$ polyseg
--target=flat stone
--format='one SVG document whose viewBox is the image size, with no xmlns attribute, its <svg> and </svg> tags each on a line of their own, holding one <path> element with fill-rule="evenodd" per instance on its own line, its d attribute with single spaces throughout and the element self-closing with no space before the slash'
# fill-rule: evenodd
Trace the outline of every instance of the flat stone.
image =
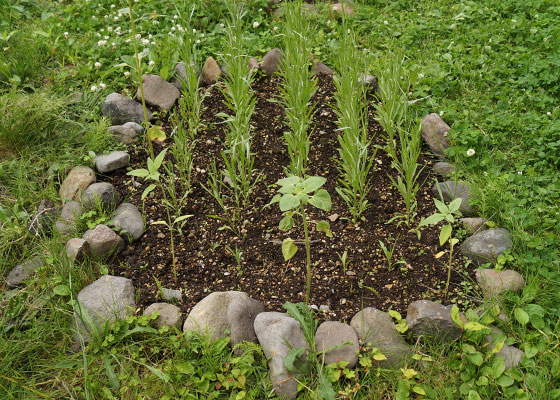
<svg viewBox="0 0 560 400">
<path fill-rule="evenodd" d="M 96 168 L 99 172 L 104 173 L 111 172 L 118 169 L 127 167 L 129 165 L 129 161 L 130 157 L 128 153 L 124 151 L 114 151 L 110 153 L 105 155 L 97 156 L 94 160 Z"/>
<path fill-rule="evenodd" d="M 262 312 L 255 317 L 254 325 L 254 329 L 264 353 L 268 360 L 269 372 L 270 378 L 273 385 L 275 394 L 279 397 L 285 399 L 295 399 L 297 396 L 297 387 L 296 374 L 287 370 L 283 362 L 284 358 L 292 348 L 308 348 L 301 328 L 298 322 L 294 319 L 286 314 L 277 312 Z"/>
<path fill-rule="evenodd" d="M 359 84 L 366 86 L 372 89 L 379 95 L 380 95 L 380 90 L 377 79 L 376 77 L 370 74 L 364 73 L 359 76 L 358 81 Z"/>
<path fill-rule="evenodd" d="M 162 296 L 165 300 L 169 301 L 176 300 L 180 302 L 181 300 L 182 302 L 182 291 L 180 290 L 171 289 L 167 288 L 162 288 Z"/>
<path fill-rule="evenodd" d="M 447 177 L 452 176 L 455 170 L 455 166 L 453 164 L 446 162 L 438 162 L 434 164 L 433 168 L 433 172 L 438 175 L 440 176 Z"/>
<path fill-rule="evenodd" d="M 460 250 L 463 255 L 473 260 L 478 266 L 486 263 L 495 263 L 499 255 L 505 251 L 511 249 L 513 244 L 510 232 L 508 230 L 501 228 L 494 229 L 490 229 L 479 232 L 473 235 L 463 242 L 460 247 Z"/>
<path fill-rule="evenodd" d="M 133 314 L 135 307 L 134 287 L 131 280 L 121 277 L 105 275 L 97 280 L 80 291 L 77 297 L 78 303 L 77 311 L 74 315 L 78 323 L 78 331 L 83 337 L 86 342 L 93 336 L 101 332 L 104 324 L 121 320 Z M 92 324 L 83 322 L 91 319 Z"/>
<path fill-rule="evenodd" d="M 451 313 L 452 305 L 446 306 L 427 300 L 421 300 L 411 303 L 408 307 L 406 321 L 409 328 L 415 337 L 423 336 L 431 338 L 437 341 L 452 341 L 458 339 L 462 334 L 462 328 L 455 324 L 451 317 Z"/>
<path fill-rule="evenodd" d="M 485 298 L 490 298 L 501 295 L 505 291 L 509 290 L 517 292 L 524 288 L 526 285 L 525 281 L 522 275 L 515 271 L 511 270 L 506 270 L 498 271 L 491 269 L 486 269 L 480 270 L 480 269 L 475 272 L 477 282 L 483 293 Z"/>
<path fill-rule="evenodd" d="M 325 74 L 326 75 L 334 75 L 334 71 L 322 62 L 314 62 L 312 71 L 313 75 Z"/>
<path fill-rule="evenodd" d="M 473 208 L 470 206 L 469 201 L 471 198 L 470 190 L 468 186 L 459 182 L 455 183 L 454 181 L 446 181 L 444 182 L 438 182 L 432 187 L 431 191 L 434 197 L 440 199 L 438 188 L 438 186 L 441 191 L 441 193 L 445 202 L 451 202 L 457 198 L 461 198 L 462 200 L 459 210 L 463 215 L 469 216 L 473 214 L 474 212 Z"/>
<path fill-rule="evenodd" d="M 130 121 L 123 124 L 122 126 L 133 129 L 137 135 L 140 135 L 144 133 L 144 127 L 140 124 L 139 123 Z"/>
<path fill-rule="evenodd" d="M 180 96 L 179 90 L 173 85 L 162 78 L 158 75 L 150 74 L 144 74 L 142 77 L 143 83 L 144 97 L 147 104 L 156 108 L 161 111 L 167 111 L 171 110 L 177 100 Z M 141 92 L 140 87 L 137 90 L 137 97 L 141 99 Z"/>
<path fill-rule="evenodd" d="M 476 218 L 462 218 L 461 221 L 464 227 L 468 234 L 473 234 L 480 231 L 488 229 L 487 228 L 486 224 L 487 220 L 488 219 L 486 219 L 478 217 Z"/>
<path fill-rule="evenodd" d="M 144 120 L 144 112 L 141 104 L 119 93 L 111 93 L 106 98 L 102 106 L 102 112 L 104 116 L 110 119 L 113 125 L 121 125 L 130 121 L 138 123 L 142 123 Z M 152 119 L 152 112 L 146 109 L 149 121 Z"/>
<path fill-rule="evenodd" d="M 508 345 L 504 344 L 500 351 L 496 353 L 496 357 L 503 357 L 506 369 L 515 368 L 522 360 L 525 355 L 523 351 L 513 346 Z M 501 331 L 495 328 L 492 328 L 492 332 L 486 337 L 486 341 L 490 346 L 494 347 L 498 343 L 505 338 L 505 334 Z"/>
<path fill-rule="evenodd" d="M 422 126 L 422 130 L 421 134 L 431 151 L 438 156 L 442 156 L 445 150 L 450 147 L 449 132 L 450 128 L 437 113 L 431 113 L 423 118 L 421 122 Z"/>
<path fill-rule="evenodd" d="M 261 69 L 269 75 L 271 75 L 276 72 L 278 68 L 283 55 L 282 51 L 278 48 L 274 48 L 265 54 L 262 61 L 261 65 Z"/>
<path fill-rule="evenodd" d="M 56 231 L 62 235 L 71 234 L 75 232 L 77 227 L 77 222 L 82 214 L 82 208 L 81 204 L 75 201 L 68 201 L 63 207 L 59 218 L 55 224 Z"/>
<path fill-rule="evenodd" d="M 217 82 L 217 80 L 222 76 L 222 72 L 218 64 L 213 57 L 209 56 L 206 60 L 204 65 L 202 69 L 201 77 L 201 81 L 206 85 L 211 85 Z"/>
<path fill-rule="evenodd" d="M 114 136 L 117 140 L 126 145 L 130 145 L 136 143 L 139 139 L 136 129 L 129 125 L 115 125 L 117 126 L 112 126 L 108 128 L 108 132 Z"/>
<path fill-rule="evenodd" d="M 99 224 L 93 229 L 86 231 L 83 236 L 83 239 L 87 241 L 90 247 L 91 253 L 93 256 L 102 257 L 112 253 L 117 253 L 123 250 L 125 246 L 124 240 L 111 229 L 105 225 Z"/>
<path fill-rule="evenodd" d="M 115 211 L 113 219 L 113 224 L 121 230 L 120 234 L 126 241 L 136 241 L 141 237 L 144 231 L 144 222 L 142 214 L 138 211 L 137 207 L 130 203 L 122 203 Z"/>
<path fill-rule="evenodd" d="M 210 294 L 195 305 L 189 314 L 183 326 L 183 331 L 194 331 L 209 335 L 214 338 L 230 336 L 232 347 L 243 341 L 256 342 L 256 337 L 253 325 L 256 316 L 265 310 L 261 302 L 250 298 L 246 293 L 235 291 L 228 291 L 226 292 L 215 292 Z"/>
<path fill-rule="evenodd" d="M 343 361 L 348 362 L 347 368 L 351 369 L 355 366 L 358 360 L 359 344 L 359 338 L 354 328 L 349 325 L 340 322 L 328 321 L 324 321 L 318 328 L 316 332 L 315 337 L 317 351 L 327 351 L 324 356 L 324 364 L 326 365 Z M 348 342 L 350 343 L 338 348 L 334 348 Z"/>
<path fill-rule="evenodd" d="M 403 365 L 413 354 L 412 348 L 407 345 L 403 337 L 397 330 L 389 314 L 371 307 L 364 309 L 356 314 L 351 320 L 350 325 L 355 329 L 359 336 L 362 343 L 378 348 L 381 353 L 386 356 L 387 360 L 374 362 L 383 367 L 394 367 Z"/>
<path fill-rule="evenodd" d="M 82 207 L 86 210 L 94 209 L 99 205 L 108 210 L 112 210 L 120 203 L 120 195 L 112 184 L 105 182 L 99 182 L 91 185 L 86 189 L 82 195 L 81 201 Z"/>
<path fill-rule="evenodd" d="M 181 312 L 180 308 L 174 305 L 167 303 L 154 303 L 149 306 L 144 310 L 143 315 L 151 315 L 155 313 L 159 313 L 159 316 L 154 320 L 155 325 L 159 328 L 165 326 L 174 327 L 179 328 L 181 323 Z"/>
<path fill-rule="evenodd" d="M 41 256 L 35 256 L 18 265 L 12 269 L 7 278 L 7 283 L 8 287 L 16 287 L 20 286 L 23 282 L 31 277 L 35 273 L 37 269 L 45 265 L 43 260 Z"/>
<path fill-rule="evenodd" d="M 82 260 L 91 254 L 89 243 L 85 240 L 81 238 L 73 238 L 68 240 L 65 246 L 67 257 L 72 261 L 80 261 Z"/>
<path fill-rule="evenodd" d="M 42 234 L 46 234 L 50 233 L 53 226 L 59 214 L 59 209 L 54 202 L 49 200 L 43 199 L 40 203 L 37 211 L 31 220 L 28 226 L 29 231 L 33 234 L 37 236 Z"/>
<path fill-rule="evenodd" d="M 96 178 L 94 170 L 86 166 L 77 166 L 72 169 L 64 180 L 59 190 L 59 195 L 63 201 L 63 203 L 68 200 L 78 200 L 82 192 L 91 184 L 96 182 Z"/>
</svg>

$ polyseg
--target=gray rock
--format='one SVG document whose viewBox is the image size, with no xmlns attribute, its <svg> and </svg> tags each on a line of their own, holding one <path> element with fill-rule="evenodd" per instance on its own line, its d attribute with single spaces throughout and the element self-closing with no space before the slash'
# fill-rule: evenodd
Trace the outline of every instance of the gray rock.
<svg viewBox="0 0 560 400">
<path fill-rule="evenodd" d="M 165 326 L 174 327 L 179 328 L 181 323 L 181 312 L 180 308 L 174 305 L 166 303 L 154 303 L 149 306 L 144 310 L 143 315 L 151 315 L 155 313 L 159 313 L 159 316 L 154 320 L 155 325 L 159 328 Z"/>
<path fill-rule="evenodd" d="M 271 75 L 276 72 L 279 66 L 283 54 L 281 50 L 276 47 L 265 54 L 262 61 L 260 68 L 264 71 L 269 75 Z"/>
<path fill-rule="evenodd" d="M 455 324 L 451 317 L 451 313 L 452 305 L 446 306 L 427 300 L 421 300 L 411 303 L 408 307 L 406 321 L 409 328 L 415 337 L 421 336 L 430 338 L 436 341 L 444 341 L 442 340 L 452 341 L 458 339 L 462 334 L 462 328 Z"/>
<path fill-rule="evenodd" d="M 110 119 L 113 125 L 121 125 L 130 121 L 140 123 L 144 122 L 144 115 L 143 108 L 141 104 L 125 96 L 118 93 L 111 93 L 106 98 L 102 106 L 102 112 L 104 116 Z M 152 113 L 146 109 L 149 121 L 152 119 Z"/>
<path fill-rule="evenodd" d="M 45 234 L 50 233 L 53 226 L 59 214 L 59 210 L 55 203 L 52 201 L 44 199 L 40 203 L 38 209 L 28 226 L 30 232 L 35 235 Z"/>
<path fill-rule="evenodd" d="M 471 235 L 479 231 L 485 230 L 487 229 L 486 225 L 487 219 L 482 218 L 478 217 L 479 218 L 462 218 L 461 221 L 467 233 L 471 234 Z"/>
<path fill-rule="evenodd" d="M 433 168 L 433 172 L 438 175 L 445 177 L 452 176 L 455 170 L 455 166 L 453 164 L 446 162 L 438 162 L 434 164 Z"/>
<path fill-rule="evenodd" d="M 380 95 L 380 89 L 378 83 L 378 82 L 375 76 L 365 73 L 360 75 L 358 79 L 358 83 L 362 85 L 366 86 L 372 89 L 379 95 Z"/>
<path fill-rule="evenodd" d="M 465 256 L 471 259 L 478 265 L 490 262 L 491 263 L 495 263 L 498 256 L 503 252 L 512 248 L 512 240 L 510 232 L 508 230 L 501 228 L 494 229 L 490 229 L 479 232 L 473 235 L 463 242 L 460 248 L 461 253 Z"/>
<path fill-rule="evenodd" d="M 326 75 L 334 75 L 334 71 L 322 62 L 314 62 L 312 71 L 313 75 L 325 74 Z"/>
<path fill-rule="evenodd" d="M 459 211 L 465 215 L 472 215 L 474 211 L 472 207 L 470 206 L 469 201 L 471 198 L 469 187 L 461 183 L 456 183 L 453 181 L 446 181 L 444 182 L 438 182 L 432 187 L 431 191 L 434 197 L 440 199 L 438 188 L 438 186 L 441 191 L 442 195 L 445 202 L 450 202 L 457 198 L 463 198 L 460 206 Z"/>
<path fill-rule="evenodd" d="M 72 169 L 64 180 L 59 190 L 59 195 L 64 202 L 68 200 L 78 200 L 82 192 L 91 184 L 96 182 L 96 178 L 94 170 L 86 166 L 77 166 Z"/>
<path fill-rule="evenodd" d="M 443 155 L 445 150 L 450 147 L 449 134 L 450 127 L 443 121 L 439 115 L 435 113 L 431 113 L 423 118 L 421 122 L 422 126 L 422 136 L 433 153 L 439 156 Z"/>
<path fill-rule="evenodd" d="M 80 261 L 91 254 L 89 243 L 85 240 L 80 238 L 72 238 L 66 243 L 65 247 L 68 258 L 72 261 Z"/>
<path fill-rule="evenodd" d="M 91 253 L 93 256 L 100 257 L 113 253 L 117 253 L 123 250 L 125 246 L 123 239 L 107 226 L 101 224 L 92 229 L 86 231 L 83 236 L 83 239 L 87 241 L 90 247 Z"/>
<path fill-rule="evenodd" d="M 222 72 L 218 64 L 213 57 L 209 56 L 206 60 L 201 73 L 201 82 L 206 85 L 211 85 L 217 82 L 217 80 L 222 76 Z"/>
<path fill-rule="evenodd" d="M 362 343 L 368 344 L 379 349 L 381 353 L 387 357 L 387 360 L 378 362 L 380 366 L 389 367 L 401 366 L 413 353 L 411 347 L 407 345 L 402 336 L 396 329 L 391 317 L 386 313 L 371 307 L 364 309 L 356 314 L 351 320 L 350 325 L 355 329 L 359 336 Z"/>
<path fill-rule="evenodd" d="M 82 195 L 81 202 L 84 210 L 88 210 L 95 209 L 99 204 L 105 209 L 112 210 L 120 203 L 120 195 L 112 184 L 105 182 L 99 182 L 91 185 L 86 189 Z"/>
<path fill-rule="evenodd" d="M 182 301 L 182 291 L 180 290 L 171 289 L 167 288 L 162 288 L 162 296 L 165 300 L 170 301 L 174 300 L 181 301 Z"/>
<path fill-rule="evenodd" d="M 526 285 L 525 281 L 522 275 L 515 271 L 509 270 L 498 271 L 491 269 L 476 270 L 476 280 L 483 293 L 485 298 L 490 298 L 501 295 L 504 292 L 508 290 L 515 291 L 519 291 L 525 287 Z"/>
<path fill-rule="evenodd" d="M 145 74 L 142 76 L 145 101 L 149 105 L 155 107 L 159 110 L 170 111 L 181 94 L 178 89 L 170 83 L 166 81 L 158 75 L 149 74 Z M 140 86 L 137 90 L 137 97 L 141 98 Z"/>
<path fill-rule="evenodd" d="M 133 129 L 137 135 L 140 135 L 144 133 L 144 127 L 140 124 L 136 122 L 126 122 L 126 123 L 122 125 L 122 126 Z"/>
<path fill-rule="evenodd" d="M 331 15 L 336 16 L 341 16 L 345 14 L 351 17 L 354 13 L 354 9 L 347 4 L 342 3 L 338 2 L 340 3 L 333 4 L 332 6 L 329 6 Z"/>
<path fill-rule="evenodd" d="M 279 397 L 285 399 L 295 399 L 297 395 L 297 386 L 296 375 L 286 369 L 283 360 L 291 348 L 308 348 L 301 328 L 298 322 L 286 314 L 275 312 L 264 312 L 257 315 L 254 322 L 254 329 L 264 353 L 268 360 L 270 378 L 274 387 L 275 394 Z"/>
<path fill-rule="evenodd" d="M 174 87 L 179 91 L 181 92 L 183 88 L 182 86 L 182 82 L 186 80 L 186 71 L 185 64 L 182 62 L 178 62 L 175 66 L 174 71 L 175 69 L 175 73 L 174 77 L 171 82 Z"/>
<path fill-rule="evenodd" d="M 340 361 L 345 361 L 349 363 L 347 368 L 353 368 L 356 364 L 358 360 L 359 344 L 359 338 L 354 328 L 346 324 L 340 322 L 326 321 L 321 324 L 316 331 L 315 338 L 317 351 L 327 351 L 324 356 L 324 364 L 327 365 L 332 363 L 336 363 Z M 339 348 L 334 348 L 348 342 L 351 342 Z"/>
<path fill-rule="evenodd" d="M 113 171 L 117 169 L 123 168 L 128 166 L 130 157 L 128 153 L 124 151 L 114 151 L 108 154 L 99 156 L 94 159 L 95 165 L 98 171 L 102 173 L 105 173 Z"/>
<path fill-rule="evenodd" d="M 35 256 L 16 266 L 8 275 L 7 279 L 7 283 L 8 287 L 15 287 L 20 286 L 23 282 L 31 277 L 35 273 L 37 269 L 45 265 L 43 259 L 39 256 Z"/>
<path fill-rule="evenodd" d="M 504 344 L 500 351 L 496 353 L 496 357 L 503 357 L 506 369 L 515 368 L 522 360 L 525 355 L 523 351 L 513 346 L 508 345 Z M 486 341 L 490 346 L 494 347 L 498 343 L 505 338 L 505 334 L 496 328 L 492 328 L 492 332 L 486 337 Z"/>
<path fill-rule="evenodd" d="M 133 314 L 135 307 L 134 287 L 131 280 L 126 278 L 107 275 L 104 275 L 97 280 L 80 291 L 77 297 L 79 306 L 74 315 L 77 320 L 79 333 L 83 336 L 85 341 L 89 341 L 94 335 L 102 330 L 102 326 L 106 323 L 111 323 L 125 318 Z M 91 324 L 86 321 L 90 320 Z"/>
<path fill-rule="evenodd" d="M 250 57 L 249 62 L 249 71 L 251 72 L 260 68 L 260 65 L 258 61 L 255 57 Z"/>
<path fill-rule="evenodd" d="M 118 140 L 123 144 L 130 145 L 136 143 L 139 139 L 136 129 L 129 125 L 128 126 L 124 125 L 115 125 L 117 126 L 112 126 L 108 128 L 108 132 L 114 136 Z"/>
<path fill-rule="evenodd" d="M 143 216 L 133 204 L 129 203 L 122 203 L 115 211 L 113 219 L 113 224 L 121 230 L 120 234 L 125 240 L 135 241 L 140 238 L 144 231 L 144 223 Z"/>
<path fill-rule="evenodd" d="M 228 331 L 233 346 L 243 341 L 248 341 L 252 342 L 256 341 L 256 337 L 253 325 L 254 320 L 257 315 L 264 311 L 264 306 L 259 301 L 249 298 L 245 292 L 231 291 L 227 292 L 216 292 L 212 293 L 195 305 L 189 314 L 183 326 L 183 331 L 196 331 L 202 333 L 206 333 L 215 338 L 228 336 Z"/>
<path fill-rule="evenodd" d="M 75 201 L 68 201 L 63 207 L 59 219 L 55 222 L 55 227 L 58 233 L 63 235 L 75 233 L 77 226 L 77 222 L 82 214 L 82 208 L 81 204 Z"/>
</svg>

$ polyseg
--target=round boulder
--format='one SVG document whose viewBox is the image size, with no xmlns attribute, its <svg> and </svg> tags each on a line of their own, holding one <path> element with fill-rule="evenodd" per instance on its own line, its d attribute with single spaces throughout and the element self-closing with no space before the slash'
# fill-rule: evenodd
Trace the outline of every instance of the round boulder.
<svg viewBox="0 0 560 400">
<path fill-rule="evenodd" d="M 180 308 L 174 305 L 167 303 L 154 303 L 149 306 L 144 310 L 143 315 L 151 315 L 155 313 L 159 313 L 159 316 L 154 320 L 155 325 L 159 328 L 165 326 L 174 327 L 179 328 L 181 323 L 181 313 Z"/>
<path fill-rule="evenodd" d="M 505 251 L 511 249 L 513 244 L 511 234 L 508 230 L 501 228 L 497 228 L 495 229 L 490 229 L 479 232 L 470 237 L 461 244 L 460 250 L 463 255 L 473 260 L 478 266 L 486 263 L 495 263 L 499 255 Z"/>
<path fill-rule="evenodd" d="M 324 360 L 325 365 L 342 361 L 348 362 L 347 368 L 351 369 L 355 366 L 358 360 L 359 344 L 359 338 L 354 328 L 349 325 L 340 322 L 330 321 L 324 321 L 318 328 L 315 335 L 316 347 L 319 352 L 325 351 Z M 337 347 L 343 345 L 342 347 Z"/>
</svg>

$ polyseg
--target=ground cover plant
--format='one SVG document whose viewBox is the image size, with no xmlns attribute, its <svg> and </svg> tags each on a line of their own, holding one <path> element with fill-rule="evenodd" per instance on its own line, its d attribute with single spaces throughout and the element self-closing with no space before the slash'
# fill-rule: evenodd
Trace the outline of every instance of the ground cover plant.
<svg viewBox="0 0 560 400">
<path fill-rule="evenodd" d="M 149 318 L 139 316 L 115 324 L 98 339 L 74 354 L 72 311 L 77 293 L 104 272 L 130 277 L 137 283 L 137 304 L 142 307 L 156 300 L 161 287 L 184 288 L 185 300 L 179 304 L 185 312 L 213 290 L 243 290 L 266 303 L 267 310 L 283 311 L 283 303 L 305 301 L 331 310 L 313 318 L 347 320 L 360 309 L 370 306 L 404 312 L 408 303 L 420 298 L 457 302 L 462 311 L 477 306 L 482 298 L 473 284 L 475 266 L 467 262 L 448 244 L 467 235 L 456 222 L 421 228 L 421 242 L 414 229 L 433 221 L 428 216 L 445 212 L 431 198 L 433 160 L 426 147 L 420 148 L 418 121 L 429 112 L 438 112 L 451 127 L 452 146 L 446 156 L 457 165 L 455 178 L 470 182 L 474 205 L 491 226 L 507 227 L 513 233 L 513 250 L 497 259 L 497 269 L 516 268 L 529 283 L 520 293 L 509 292 L 480 317 L 469 312 L 463 341 L 451 344 L 418 342 L 416 358 L 401 369 L 377 369 L 374 362 L 383 355 L 365 346 L 355 370 L 346 370 L 344 365 L 321 366 L 320 360 L 310 369 L 315 372 L 301 383 L 300 398 L 329 398 L 333 393 L 320 392 L 321 383 L 328 378 L 337 398 L 559 398 L 558 5 L 554 2 L 355 1 L 352 18 L 336 19 L 326 4 L 313 4 L 320 13 L 298 19 L 298 8 L 304 4 L 288 4 L 283 18 L 275 21 L 268 13 L 268 1 L 248 2 L 239 21 L 231 7 L 241 2 L 0 1 L 0 274 L 5 278 L 13 266 L 32 255 L 44 254 L 47 263 L 24 288 L 10 290 L 0 282 L 0 398 L 274 398 L 259 346 L 248 346 L 242 356 L 230 350 L 228 340 L 217 341 L 168 329 L 153 329 Z M 58 200 L 58 188 L 71 166 L 91 163 L 92 155 L 125 148 L 106 133 L 109 123 L 99 115 L 103 97 L 114 91 L 134 97 L 139 79 L 137 72 L 155 73 L 171 81 L 176 61 L 200 67 L 208 55 L 226 65 L 227 77 L 213 87 L 198 88 L 197 68 L 188 68 L 176 111 L 156 114 L 168 140 L 130 148 L 132 171 L 161 155 L 159 190 L 143 193 L 153 183 L 129 176 L 125 170 L 99 175 L 100 180 L 112 182 L 129 202 L 136 204 L 146 217 L 147 231 L 140 240 L 113 259 L 72 263 L 63 256 L 64 238 L 34 235 L 27 228 L 41 199 Z M 293 214 L 293 227 L 284 220 L 277 204 L 267 207 L 278 189 L 277 181 L 292 175 L 327 179 L 322 186 L 333 200 L 330 212 L 306 206 L 303 221 Z M 406 118 L 383 120 L 379 111 L 390 104 L 376 98 L 375 88 L 357 85 L 363 68 L 379 78 L 381 100 L 388 91 L 386 67 L 396 68 L 401 99 L 393 105 L 407 107 Z M 492 347 L 484 344 L 485 326 L 497 323 L 509 338 L 504 342 L 525 350 L 525 360 L 506 372 L 495 352 L 501 338 Z M 270 48 L 278 47 L 285 53 L 278 75 L 249 72 L 248 56 L 262 57 Z M 282 253 L 282 242 L 288 235 L 296 246 L 308 246 L 286 262 Z M 337 76 L 311 75 L 312 61 L 321 60 L 335 69 Z M 233 168 L 235 145 L 243 147 L 244 162 Z M 128 7 L 134 8 L 136 31 L 132 36 Z M 319 221 L 327 219 L 332 238 L 325 235 Z M 226 218 L 228 207 L 240 210 L 234 220 Z M 311 292 L 306 287 L 306 269 L 311 265 Z M 223 190 L 217 197 L 205 190 L 213 185 Z M 83 217 L 83 229 L 101 215 Z M 511 320 L 510 324 L 496 319 L 501 309 Z M 234 181 L 242 170 L 246 185 Z M 135 53 L 140 55 L 141 68 L 137 68 Z M 169 252 L 171 232 L 176 240 Z"/>
</svg>

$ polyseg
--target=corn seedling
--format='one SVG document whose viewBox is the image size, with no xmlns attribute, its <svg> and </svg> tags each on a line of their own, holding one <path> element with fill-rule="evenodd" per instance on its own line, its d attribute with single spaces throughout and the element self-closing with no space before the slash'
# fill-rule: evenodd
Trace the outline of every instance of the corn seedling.
<svg viewBox="0 0 560 400">
<path fill-rule="evenodd" d="M 379 245 L 379 246 L 383 252 L 384 255 L 387 260 L 388 266 L 388 270 L 392 270 L 393 266 L 396 265 L 401 264 L 405 264 L 404 260 L 400 260 L 395 262 L 393 261 L 394 253 L 398 240 L 398 236 L 393 242 L 391 246 L 389 247 L 386 246 L 385 243 L 380 240 L 378 241 Z"/>
<path fill-rule="evenodd" d="M 279 203 L 280 210 L 285 214 L 280 223 L 281 230 L 288 230 L 294 226 L 294 220 L 293 218 L 296 213 L 301 216 L 304 230 L 307 265 L 306 288 L 306 303 L 309 303 L 311 283 L 311 268 L 310 245 L 308 222 L 305 211 L 305 206 L 308 204 L 325 211 L 331 210 L 331 199 L 329 194 L 326 190 L 321 188 L 326 181 L 326 178 L 315 176 L 304 179 L 297 176 L 291 176 L 277 181 L 279 194 L 274 197 L 269 204 Z M 282 243 L 282 252 L 286 262 L 290 259 L 297 253 L 297 246 L 295 241 L 290 238 L 285 238 Z M 316 223 L 316 229 L 325 233 L 328 237 L 332 237 L 330 230 L 330 224 L 323 220 Z"/>
<path fill-rule="evenodd" d="M 242 270 L 242 266 L 241 264 L 243 260 L 243 251 L 239 250 L 237 246 L 236 245 L 234 250 L 229 246 L 225 246 L 226 250 L 235 258 L 237 271 L 238 272 L 238 276 L 241 276 L 243 272 Z"/>
<path fill-rule="evenodd" d="M 357 49 L 355 39 L 352 32 L 345 29 L 335 62 L 337 73 L 334 77 L 334 83 L 337 90 L 334 96 L 337 104 L 334 109 L 338 117 L 337 125 L 342 134 L 338 136 L 339 148 L 338 168 L 340 172 L 339 186 L 335 189 L 349 207 L 353 224 L 363 218 L 362 214 L 369 205 L 366 198 L 371 188 L 370 181 L 368 177 L 376 150 L 369 154 L 370 141 L 367 134 L 367 106 L 364 87 L 358 80 L 365 67 L 361 52 Z"/>
<path fill-rule="evenodd" d="M 339 261 L 340 261 L 343 268 L 343 273 L 346 274 L 347 269 L 349 265 L 352 261 L 352 258 L 348 258 L 348 253 L 346 249 L 342 254 L 337 252 L 338 258 L 339 256 Z"/>
<path fill-rule="evenodd" d="M 289 130 L 283 134 L 286 142 L 290 159 L 290 166 L 285 170 L 288 174 L 304 177 L 307 167 L 307 163 L 310 146 L 310 129 L 313 112 L 313 108 L 310 100 L 317 90 L 317 83 L 309 68 L 309 62 L 311 55 L 309 36 L 310 36 L 310 28 L 307 20 L 302 14 L 302 0 L 288 3 L 285 9 L 284 52 L 281 62 L 281 74 L 283 81 L 280 102 L 284 108 L 286 116 L 286 123 Z"/>
</svg>

